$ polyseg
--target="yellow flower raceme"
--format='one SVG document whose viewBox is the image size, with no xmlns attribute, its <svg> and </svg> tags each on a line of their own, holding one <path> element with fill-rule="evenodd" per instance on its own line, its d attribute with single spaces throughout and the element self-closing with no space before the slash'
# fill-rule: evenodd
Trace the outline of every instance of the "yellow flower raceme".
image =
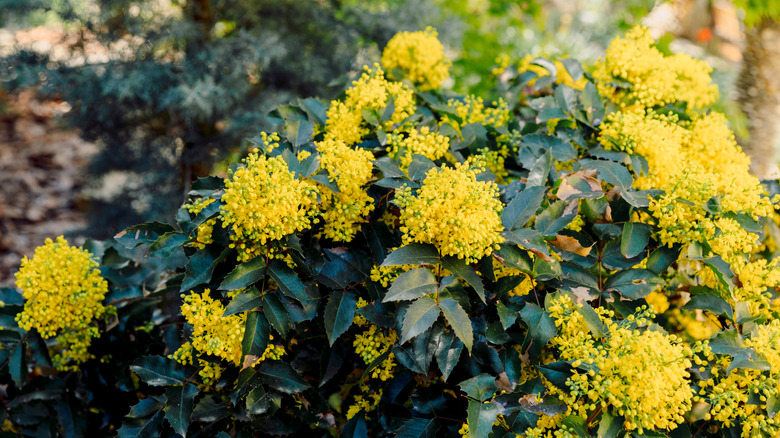
<svg viewBox="0 0 780 438">
<path fill-rule="evenodd" d="M 324 232 L 327 237 L 337 241 L 348 242 L 352 240 L 367 216 L 374 208 L 373 200 L 367 193 L 364 187 L 372 177 L 373 155 L 370 151 L 363 149 L 354 149 L 339 140 L 328 139 L 317 143 L 317 149 L 320 153 L 321 168 L 327 169 L 331 181 L 336 183 L 339 189 L 338 193 L 334 193 L 329 190 L 322 190 L 322 202 L 324 226 Z"/>
<path fill-rule="evenodd" d="M 413 159 L 414 154 L 422 155 L 432 160 L 436 160 L 442 157 L 449 149 L 450 142 L 448 137 L 442 135 L 436 132 L 430 132 L 429 126 L 421 127 L 419 131 L 413 127 L 406 136 L 399 132 L 389 136 L 389 146 L 386 150 L 390 156 L 399 162 L 402 169 L 407 169 Z"/>
<path fill-rule="evenodd" d="M 507 124 L 509 120 L 510 116 L 508 105 L 502 98 L 493 103 L 492 107 L 486 107 L 483 98 L 476 96 L 470 95 L 465 97 L 462 101 L 453 99 L 448 101 L 447 106 L 456 113 L 461 122 L 460 124 L 457 120 L 453 120 L 448 116 L 442 117 L 441 124 L 449 123 L 457 129 L 462 125 L 473 123 L 477 123 L 498 128 Z"/>
<path fill-rule="evenodd" d="M 622 38 L 618 37 L 611 42 L 607 50 L 605 59 L 596 64 L 593 74 L 600 94 L 622 107 L 644 108 L 661 106 L 678 101 L 685 103 L 690 108 L 699 108 L 713 103 L 717 98 L 717 87 L 711 84 L 710 73 L 712 69 L 705 63 L 684 54 L 678 54 L 666 57 L 653 45 L 653 40 L 648 29 L 641 27 L 635 27 Z"/>
<path fill-rule="evenodd" d="M 101 277 L 98 265 L 91 253 L 81 248 L 69 246 L 67 240 L 60 236 L 55 240 L 46 239 L 45 244 L 37 248 L 32 259 L 23 257 L 20 270 L 16 274 L 16 286 L 21 290 L 25 300 L 23 311 L 17 315 L 16 319 L 20 327 L 28 331 L 35 328 L 44 340 L 57 336 L 56 354 L 52 358 L 56 368 L 60 370 L 76 369 L 78 364 L 84 362 L 93 357 L 87 350 L 93 338 L 97 338 L 101 335 L 98 329 L 92 322 L 116 311 L 112 306 L 103 306 L 103 301 L 108 291 L 108 283 Z"/>
<path fill-rule="evenodd" d="M 413 91 L 399 82 L 392 82 L 385 79 L 384 71 L 376 64 L 373 70 L 367 67 L 360 79 L 352 83 L 352 87 L 346 91 L 346 98 L 342 101 L 332 101 L 327 113 L 327 120 L 325 128 L 325 138 L 343 141 L 348 146 L 356 144 L 371 131 L 368 122 L 363 119 L 363 110 L 375 111 L 379 112 L 383 111 L 390 101 L 393 100 L 394 110 L 388 121 L 380 122 L 383 128 L 390 131 L 408 117 L 414 113 L 416 109 Z"/>
<path fill-rule="evenodd" d="M 212 232 L 213 234 L 213 228 L 216 224 L 216 218 L 213 218 L 206 221 L 197 227 L 196 241 L 190 245 L 202 250 L 207 245 L 213 243 Z M 189 212 L 196 215 L 202 211 L 207 206 L 216 201 L 212 198 L 201 198 L 189 204 L 186 204 L 182 207 Z"/>
<path fill-rule="evenodd" d="M 400 218 L 404 244 L 415 242 L 434 244 L 442 255 L 451 255 L 472 262 L 491 254 L 496 245 L 503 242 L 503 238 L 500 234 L 503 229 L 500 217 L 503 207 L 498 197 L 498 188 L 494 183 L 477 181 L 476 176 L 479 170 L 464 162 L 453 167 L 433 168 L 428 173 L 420 189 L 413 195 L 411 189 L 407 187 L 400 189 L 396 194 L 395 203 L 402 208 Z"/>
<path fill-rule="evenodd" d="M 536 285 L 536 281 L 527 274 L 511 267 L 505 266 L 496 259 L 494 257 L 493 262 L 494 275 L 496 279 L 513 276 L 518 276 L 522 278 L 522 280 L 518 285 L 508 292 L 509 297 L 516 297 L 528 295 L 533 290 Z"/>
<path fill-rule="evenodd" d="M 444 58 L 444 49 L 437 37 L 437 32 L 429 26 L 425 31 L 413 32 L 401 32 L 397 34 L 389 41 L 382 54 L 382 66 L 388 73 L 388 77 L 398 80 L 406 78 L 416 85 L 422 92 L 438 88 L 449 76 L 449 64 Z M 394 77 L 394 71 L 398 71 L 403 77 Z"/>
<path fill-rule="evenodd" d="M 259 150 L 255 149 L 244 161 L 246 166 L 238 169 L 225 184 L 226 188 L 222 198 L 223 205 L 219 208 L 223 227 L 230 227 L 231 247 L 238 248 L 239 260 L 246 261 L 263 253 L 264 247 L 268 242 L 278 240 L 289 234 L 309 228 L 318 212 L 317 188 L 303 180 L 297 179 L 280 156 L 269 158 L 259 154 Z"/>
</svg>

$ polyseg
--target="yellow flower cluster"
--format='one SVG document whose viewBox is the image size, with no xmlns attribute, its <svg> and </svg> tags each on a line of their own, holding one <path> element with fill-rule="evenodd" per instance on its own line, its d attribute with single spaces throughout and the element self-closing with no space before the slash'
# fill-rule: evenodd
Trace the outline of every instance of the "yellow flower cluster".
<svg viewBox="0 0 780 438">
<path fill-rule="evenodd" d="M 593 73 L 600 94 L 623 108 L 645 108 L 661 106 L 678 101 L 685 103 L 690 108 L 699 108 L 713 103 L 717 98 L 717 87 L 712 84 L 709 74 L 712 70 L 705 62 L 696 60 L 685 54 L 677 54 L 666 57 L 657 49 L 648 29 L 641 27 L 635 27 L 622 38 L 618 37 L 611 42 L 607 50 L 605 59 L 596 63 Z"/>
<path fill-rule="evenodd" d="M 190 244 L 192 246 L 199 249 L 203 249 L 207 245 L 213 243 L 212 232 L 213 234 L 213 228 L 216 224 L 216 218 L 213 218 L 206 221 L 197 227 L 196 233 L 197 233 L 195 241 Z M 186 204 L 181 208 L 183 208 L 190 213 L 196 215 L 202 211 L 206 206 L 216 201 L 212 198 L 200 198 L 190 204 Z"/>
<path fill-rule="evenodd" d="M 498 128 L 507 124 L 510 117 L 509 108 L 507 102 L 500 98 L 498 101 L 492 102 L 492 107 L 486 107 L 483 98 L 476 96 L 470 95 L 465 97 L 463 101 L 452 99 L 448 101 L 447 105 L 450 110 L 456 113 L 461 122 L 456 121 L 445 115 L 441 120 L 440 124 L 448 123 L 457 129 L 466 124 L 477 123 Z"/>
<path fill-rule="evenodd" d="M 561 294 L 551 302 L 550 312 L 559 330 L 558 335 L 550 341 L 559 351 L 561 359 L 574 361 L 571 366 L 577 367 L 586 364 L 590 371 L 575 374 L 566 381 L 571 391 L 567 393 L 551 385 L 547 387 L 568 403 L 570 409 L 585 417 L 597 409 L 607 408 L 616 414 L 626 417 L 624 427 L 628 430 L 637 430 L 640 434 L 646 429 L 673 429 L 684 420 L 683 415 L 690 409 L 693 391 L 690 385 L 687 369 L 692 366 L 693 350 L 673 335 L 668 336 L 656 331 L 641 331 L 631 328 L 631 324 L 642 325 L 655 315 L 653 309 L 643 308 L 637 316 L 632 315 L 620 323 L 613 320 L 614 312 L 596 308 L 604 325 L 605 338 L 595 339 L 584 324 L 584 319 L 568 295 Z"/>
<path fill-rule="evenodd" d="M 745 339 L 745 347 L 752 348 L 769 363 L 769 369 L 764 371 L 744 368 L 739 368 L 727 374 L 726 370 L 733 360 L 730 356 L 723 356 L 717 360 L 718 367 L 713 368 L 712 378 L 700 382 L 702 388 L 695 400 L 709 403 L 710 409 L 705 418 L 721 422 L 726 428 L 738 423 L 742 426 L 742 437 L 747 438 L 762 436 L 780 436 L 780 417 L 767 413 L 767 401 L 780 399 L 780 321 L 773 320 L 766 324 L 759 326 L 750 339 Z M 750 400 L 756 397 L 756 401 Z"/>
<path fill-rule="evenodd" d="M 416 109 L 413 91 L 399 82 L 386 81 L 383 70 L 376 64 L 373 70 L 367 67 L 360 79 L 352 83 L 352 87 L 346 91 L 346 97 L 344 101 L 333 100 L 327 112 L 327 120 L 325 128 L 325 138 L 340 140 L 350 146 L 360 142 L 362 138 L 370 132 L 368 123 L 363 116 L 363 110 L 376 111 L 379 117 L 391 100 L 394 106 L 394 110 L 389 120 L 380 123 L 383 128 L 389 131 L 414 113 Z"/>
<path fill-rule="evenodd" d="M 577 90 L 583 90 L 588 81 L 584 76 L 575 82 L 571 75 L 560 60 L 556 60 L 552 62 L 556 68 L 556 78 L 555 83 L 566 85 Z M 548 76 L 550 73 L 547 69 L 539 65 L 533 64 L 531 63 L 536 57 L 529 54 L 519 61 L 518 72 L 521 74 L 526 71 L 531 71 L 535 73 L 540 77 Z M 530 85 L 534 84 L 536 80 L 534 79 L 529 82 Z M 503 61 L 503 59 L 497 59 L 497 61 Z"/>
<path fill-rule="evenodd" d="M 496 182 L 499 184 L 504 184 L 508 176 L 508 172 L 505 167 L 505 160 L 509 155 L 509 148 L 505 145 L 501 145 L 498 150 L 491 150 L 488 148 L 482 148 L 477 151 L 478 155 L 470 157 L 470 159 L 483 163 L 485 167 L 493 173 L 496 177 Z"/>
<path fill-rule="evenodd" d="M 263 253 L 266 242 L 277 240 L 289 234 L 309 228 L 315 219 L 311 218 L 318 213 L 317 188 L 307 182 L 296 178 L 294 173 L 289 171 L 287 165 L 280 156 L 269 158 L 259 154 L 259 150 L 255 149 L 244 161 L 245 166 L 238 169 L 225 183 L 226 187 L 220 210 L 223 227 L 230 227 L 231 248 L 237 248 L 241 262 L 249 260 Z"/>
<path fill-rule="evenodd" d="M 92 322 L 116 311 L 112 306 L 104 306 L 103 301 L 108 291 L 108 283 L 101 277 L 98 265 L 91 253 L 81 248 L 69 246 L 67 241 L 62 235 L 55 240 L 46 239 L 44 245 L 37 248 L 32 259 L 22 258 L 20 271 L 15 274 L 17 287 L 21 290 L 25 300 L 23 311 L 16 316 L 16 320 L 21 328 L 28 331 L 35 328 L 44 340 L 57 336 L 57 352 L 52 358 L 54 366 L 59 370 L 76 369 L 78 365 L 93 357 L 87 350 L 93 338 L 101 336 L 98 328 Z"/>
<path fill-rule="evenodd" d="M 491 254 L 494 248 L 504 240 L 500 233 L 503 229 L 500 217 L 503 207 L 498 197 L 498 188 L 494 183 L 477 181 L 478 168 L 473 168 L 469 162 L 453 167 L 433 168 L 428 173 L 420 189 L 414 195 L 409 187 L 400 188 L 396 194 L 395 203 L 402 208 L 400 218 L 404 245 L 414 242 L 434 244 L 442 255 L 453 255 L 470 263 Z"/>
<path fill-rule="evenodd" d="M 389 77 L 396 80 L 407 79 L 417 86 L 419 90 L 424 91 L 436 89 L 449 77 L 449 70 L 450 64 L 444 59 L 444 49 L 437 37 L 437 32 L 429 26 L 425 31 L 411 32 L 399 32 L 389 41 L 382 54 L 381 62 Z M 401 77 L 394 77 L 396 70 L 400 73 Z"/>
<path fill-rule="evenodd" d="M 425 126 L 419 129 L 413 128 L 405 136 L 402 132 L 397 132 L 389 136 L 389 145 L 387 149 L 389 156 L 399 162 L 402 169 L 407 169 L 412 162 L 414 154 L 422 155 L 432 160 L 436 160 L 444 156 L 449 149 L 450 144 L 449 137 L 444 136 L 436 132 L 431 132 L 429 127 Z"/>
<path fill-rule="evenodd" d="M 202 385 L 198 385 L 202 390 L 206 390 L 212 387 L 219 380 L 222 375 L 224 368 L 218 364 L 213 363 L 203 359 L 198 359 L 197 363 L 199 367 L 198 373 L 201 379 Z M 193 354 L 194 352 L 192 344 L 189 341 L 181 346 L 178 350 L 168 357 L 184 365 L 195 365 Z"/>
<path fill-rule="evenodd" d="M 234 365 L 240 365 L 242 358 L 242 348 L 241 343 L 244 333 L 246 318 L 246 313 L 235 314 L 224 317 L 225 308 L 219 301 L 215 301 L 210 295 L 210 290 L 206 289 L 201 294 L 191 293 L 183 296 L 183 303 L 181 307 L 181 313 L 189 324 L 193 325 L 192 340 L 191 338 L 192 348 L 203 354 L 208 354 L 219 357 Z"/>
<path fill-rule="evenodd" d="M 375 391 L 370 391 L 368 385 L 361 383 L 360 388 L 363 394 L 367 394 L 367 396 L 357 395 L 354 398 L 354 403 L 348 409 L 346 416 L 347 420 L 349 420 L 363 410 L 364 415 L 371 411 L 375 410 L 383 394 L 383 390 L 379 389 Z"/>
<path fill-rule="evenodd" d="M 567 431 L 561 430 L 562 422 L 567 415 L 562 414 L 558 414 L 551 416 L 544 414 L 539 414 L 539 418 L 535 427 L 527 429 L 524 434 L 528 438 L 574 438 L 578 436 Z"/>
<path fill-rule="evenodd" d="M 337 241 L 348 242 L 352 240 L 367 216 L 374 208 L 373 200 L 367 193 L 364 187 L 372 177 L 372 166 L 373 155 L 370 151 L 363 149 L 353 149 L 340 140 L 330 139 L 317 143 L 317 149 L 320 153 L 320 166 L 328 171 L 330 181 L 335 182 L 338 187 L 338 193 L 334 193 L 329 190 L 321 190 L 322 196 L 322 204 L 325 236 Z"/>
<path fill-rule="evenodd" d="M 387 329 L 387 333 L 377 326 L 368 322 L 365 318 L 360 315 L 356 315 L 353 320 L 356 325 L 366 328 L 355 336 L 353 343 L 356 352 L 368 366 L 372 361 L 383 354 L 394 345 L 398 338 L 395 330 L 391 329 Z M 386 359 L 379 366 L 375 367 L 372 371 L 371 377 L 385 381 L 392 378 L 395 365 L 394 354 L 390 353 Z M 364 301 L 358 303 L 358 308 L 368 304 Z"/>
</svg>

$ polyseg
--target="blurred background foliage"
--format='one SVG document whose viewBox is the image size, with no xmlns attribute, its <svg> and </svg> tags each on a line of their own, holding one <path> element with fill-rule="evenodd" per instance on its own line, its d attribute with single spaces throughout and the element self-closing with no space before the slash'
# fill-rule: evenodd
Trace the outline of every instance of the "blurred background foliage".
<svg viewBox="0 0 780 438">
<path fill-rule="evenodd" d="M 63 120 L 67 126 L 79 129 L 86 140 L 95 141 L 101 149 L 88 170 L 92 182 L 88 229 L 83 234 L 102 239 L 127 226 L 152 219 L 171 220 L 195 177 L 205 176 L 223 161 L 241 156 L 259 131 L 273 129 L 264 116 L 277 105 L 312 96 L 331 100 L 366 65 L 378 60 L 383 45 L 398 31 L 436 27 L 453 63 L 451 89 L 457 92 L 487 95 L 491 68 L 502 53 L 515 62 L 530 54 L 556 57 L 572 55 L 585 64 L 601 56 L 610 38 L 637 24 L 655 5 L 654 0 L 385 0 L 186 0 L 0 0 L 0 24 L 10 31 L 44 25 L 62 30 L 61 42 L 45 50 L 34 45 L 19 45 L 0 55 L 0 86 L 12 92 L 32 88 L 47 97 L 62 99 L 72 107 Z"/>
</svg>

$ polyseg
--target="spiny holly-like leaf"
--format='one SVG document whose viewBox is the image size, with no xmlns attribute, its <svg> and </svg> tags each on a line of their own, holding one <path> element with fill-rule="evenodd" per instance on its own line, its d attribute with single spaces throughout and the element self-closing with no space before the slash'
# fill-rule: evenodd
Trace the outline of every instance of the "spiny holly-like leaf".
<svg viewBox="0 0 780 438">
<path fill-rule="evenodd" d="M 551 151 L 547 150 L 541 157 L 539 157 L 530 170 L 526 183 L 526 187 L 535 187 L 539 186 L 544 187 L 550 172 L 552 165 L 552 158 Z"/>
<path fill-rule="evenodd" d="M 496 305 L 497 312 L 501 323 L 504 330 L 508 329 L 511 326 L 516 322 L 519 313 L 508 308 L 499 300 Z"/>
<path fill-rule="evenodd" d="M 238 313 L 252 310 L 260 306 L 263 297 L 261 292 L 255 287 L 253 287 L 248 290 L 241 293 L 232 299 L 230 303 L 228 304 L 224 313 L 223 312 L 223 317 Z"/>
<path fill-rule="evenodd" d="M 346 291 L 335 291 L 331 294 L 324 312 L 324 320 L 326 335 L 328 336 L 329 344 L 332 346 L 336 339 L 349 328 L 355 315 L 357 298 L 356 293 L 350 289 Z"/>
<path fill-rule="evenodd" d="M 304 391 L 311 387 L 290 365 L 284 362 L 275 361 L 263 361 L 258 368 L 258 374 L 264 383 L 281 392 L 292 394 Z"/>
<path fill-rule="evenodd" d="M 440 314 L 440 310 L 435 301 L 431 297 L 423 296 L 418 299 L 408 308 L 404 318 L 401 334 L 401 343 L 403 343 L 428 329 L 436 320 Z"/>
<path fill-rule="evenodd" d="M 651 293 L 658 287 L 665 282 L 651 271 L 643 269 L 629 269 L 631 270 L 621 271 L 611 276 L 605 284 L 605 290 L 615 289 L 623 296 L 630 299 L 639 299 Z"/>
<path fill-rule="evenodd" d="M 396 438 L 435 438 L 439 428 L 438 422 L 436 419 L 418 418 L 413 418 L 405 422 L 395 432 Z"/>
<path fill-rule="evenodd" d="M 296 273 L 283 262 L 275 258 L 269 265 L 269 273 L 274 280 L 285 295 L 297 300 L 303 305 L 308 299 L 304 285 Z"/>
<path fill-rule="evenodd" d="M 283 339 L 286 339 L 290 322 L 289 319 L 289 315 L 284 305 L 277 295 L 273 293 L 266 293 L 262 300 L 262 305 L 263 313 L 271 324 L 281 335 Z"/>
<path fill-rule="evenodd" d="M 457 339 L 451 331 L 445 330 L 438 339 L 435 354 L 436 361 L 444 379 L 446 381 L 453 370 L 458 361 L 463 348 L 463 342 Z"/>
<path fill-rule="evenodd" d="M 242 356 L 251 355 L 258 356 L 262 356 L 268 344 L 270 333 L 270 327 L 268 322 L 264 315 L 258 311 L 253 311 L 247 315 L 245 326 L 244 336 L 242 340 Z"/>
<path fill-rule="evenodd" d="M 19 341 L 11 351 L 9 358 L 9 372 L 14 382 L 18 388 L 21 388 L 27 377 L 26 349 L 26 345 L 24 341 Z"/>
<path fill-rule="evenodd" d="M 496 420 L 498 413 L 498 406 L 494 403 L 484 403 L 474 400 L 468 400 L 467 416 L 469 427 L 468 438 L 487 438 L 492 430 L 492 425 Z"/>
<path fill-rule="evenodd" d="M 181 384 L 185 381 L 186 377 L 184 370 L 175 360 L 159 356 L 146 356 L 137 360 L 134 365 L 130 365 L 130 369 L 140 377 L 147 384 L 153 386 L 165 386 Z"/>
<path fill-rule="evenodd" d="M 155 438 L 159 437 L 165 416 L 164 411 L 161 409 L 147 420 L 139 423 L 133 422 L 132 425 L 126 422 L 122 426 L 117 432 L 117 438 Z"/>
<path fill-rule="evenodd" d="M 416 243 L 411 243 L 397 249 L 389 254 L 381 265 L 381 267 L 399 265 L 434 265 L 439 263 L 440 259 L 439 253 L 433 245 Z"/>
<path fill-rule="evenodd" d="M 432 272 L 426 268 L 418 268 L 402 273 L 392 284 L 382 302 L 412 300 L 436 292 L 438 286 L 436 278 Z"/>
<path fill-rule="evenodd" d="M 257 257 L 249 261 L 240 264 L 226 276 L 219 288 L 222 290 L 233 290 L 247 287 L 262 279 L 265 275 L 266 269 L 266 262 L 264 257 Z"/>
<path fill-rule="evenodd" d="M 492 397 L 495 393 L 497 389 L 496 380 L 495 376 L 485 373 L 463 381 L 458 384 L 460 388 L 467 396 L 480 401 L 484 401 Z"/>
<path fill-rule="evenodd" d="M 166 389 L 166 395 L 168 400 L 165 409 L 165 416 L 172 428 L 183 437 L 186 438 L 194 403 L 194 398 L 199 392 L 198 388 L 194 385 L 190 383 L 186 383 L 182 386 L 171 386 Z"/>
<path fill-rule="evenodd" d="M 683 309 L 698 309 L 707 310 L 716 315 L 726 315 L 733 320 L 733 310 L 730 304 L 720 297 L 706 293 L 692 296 L 690 301 L 683 306 Z"/>
<path fill-rule="evenodd" d="M 470 319 L 458 302 L 451 298 L 445 298 L 440 301 L 439 305 L 445 318 L 452 328 L 457 336 L 464 344 L 469 352 L 471 352 L 474 336 L 471 321 Z"/>
<path fill-rule="evenodd" d="M 207 396 L 201 399 L 194 408 L 191 417 L 191 421 L 210 423 L 217 421 L 229 415 L 230 413 L 227 402 L 223 401 L 215 401 L 214 397 Z"/>
<path fill-rule="evenodd" d="M 652 228 L 650 225 L 641 223 L 631 222 L 626 222 L 623 227 L 620 252 L 627 258 L 632 258 L 642 253 L 648 244 Z"/>
<path fill-rule="evenodd" d="M 516 195 L 512 200 L 504 209 L 501 216 L 502 223 L 505 229 L 510 230 L 523 227 L 535 214 L 540 206 L 544 196 L 546 188 L 543 186 L 529 187 Z"/>
<path fill-rule="evenodd" d="M 577 216 L 578 210 L 578 200 L 568 202 L 564 201 L 557 201 L 553 203 L 538 215 L 534 226 L 540 233 L 546 236 L 551 236 L 556 234 L 570 223 Z"/>
<path fill-rule="evenodd" d="M 453 276 L 464 279 L 468 284 L 472 286 L 483 303 L 485 302 L 485 291 L 482 280 L 474 268 L 467 264 L 461 259 L 455 257 L 449 256 L 442 259 L 442 266 L 451 272 Z"/>
<path fill-rule="evenodd" d="M 265 391 L 262 386 L 257 386 L 248 393 L 246 400 L 246 408 L 249 413 L 255 415 L 259 415 L 264 413 L 268 410 L 270 403 Z"/>
<path fill-rule="evenodd" d="M 538 355 L 549 340 L 557 334 L 557 329 L 553 320 L 545 310 L 532 303 L 527 303 L 520 312 L 520 316 L 528 328 L 528 332 L 523 347 L 524 351 L 528 350 L 533 361 Z"/>
<path fill-rule="evenodd" d="M 229 251 L 225 249 L 222 254 L 216 257 L 208 251 L 203 250 L 195 253 L 191 258 L 186 268 L 184 279 L 180 291 L 188 291 L 201 284 L 208 283 L 211 279 L 215 265 L 225 257 Z"/>
</svg>

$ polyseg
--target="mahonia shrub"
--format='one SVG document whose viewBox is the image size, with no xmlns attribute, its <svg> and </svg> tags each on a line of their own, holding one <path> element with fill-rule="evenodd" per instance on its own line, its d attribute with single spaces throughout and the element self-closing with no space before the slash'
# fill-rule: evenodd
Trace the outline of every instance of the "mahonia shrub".
<svg viewBox="0 0 780 438">
<path fill-rule="evenodd" d="M 108 242 L 86 242 L 83 250 L 48 241 L 17 275 L 19 290 L 3 290 L 2 370 L 9 402 L 2 411 L 5 431 L 20 435 L 229 436 L 574 437 L 780 437 L 780 322 L 777 202 L 753 175 L 723 116 L 708 107 L 717 97 L 705 63 L 683 55 L 666 56 L 654 46 L 646 29 L 637 28 L 612 42 L 603 60 L 585 68 L 570 57 L 555 59 L 498 57 L 494 73 L 496 100 L 442 91 L 447 65 L 434 30 L 399 34 L 386 46 L 381 65 L 369 66 L 339 99 L 326 103 L 309 97 L 268 114 L 277 131 L 250 139 L 254 147 L 242 162 L 231 165 L 226 176 L 196 180 L 175 224 L 147 223 L 128 228 Z"/>
</svg>

